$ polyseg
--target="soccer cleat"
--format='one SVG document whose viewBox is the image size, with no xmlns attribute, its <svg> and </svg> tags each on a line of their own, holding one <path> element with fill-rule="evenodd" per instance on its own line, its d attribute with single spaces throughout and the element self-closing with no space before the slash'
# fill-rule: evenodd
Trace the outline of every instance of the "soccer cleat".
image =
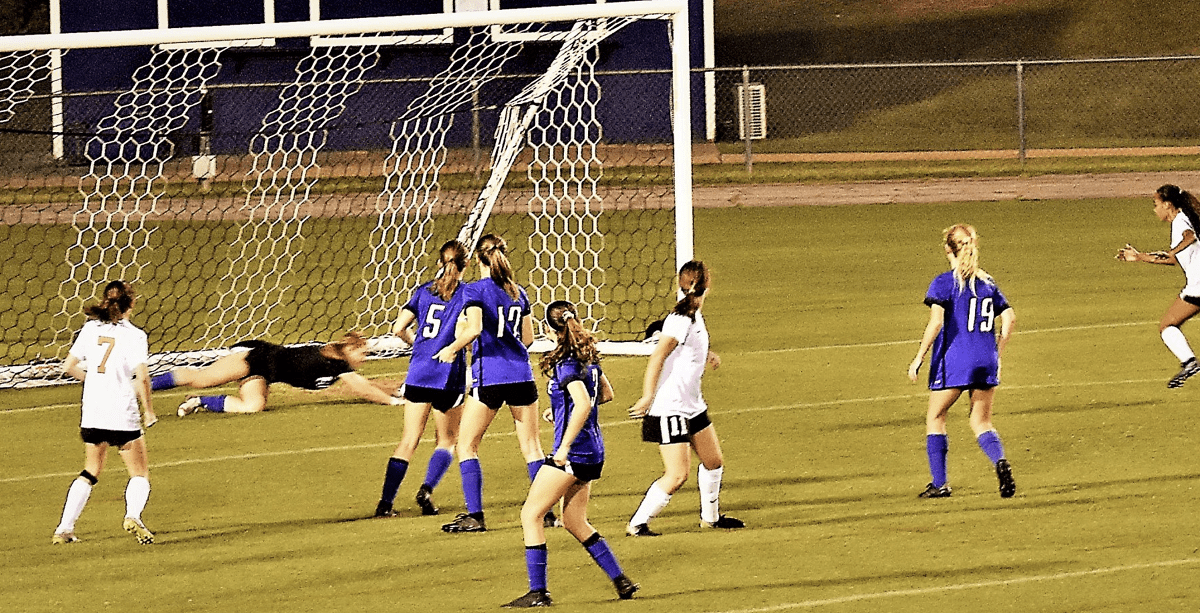
<svg viewBox="0 0 1200 613">
<path fill-rule="evenodd" d="M 543 522 L 544 529 L 545 528 L 563 527 L 562 523 L 552 510 L 550 510 L 545 514 Z"/>
<path fill-rule="evenodd" d="M 1015 480 L 1012 475 L 1011 467 L 1008 461 L 1002 458 L 996 464 L 996 471 L 999 482 L 999 493 L 1002 498 L 1010 498 L 1015 494 L 1016 488 Z"/>
<path fill-rule="evenodd" d="M 531 590 L 524 595 L 501 606 L 504 608 L 521 608 L 544 607 L 552 605 L 552 600 L 548 591 L 542 590 Z"/>
<path fill-rule="evenodd" d="M 177 414 L 181 418 L 199 411 L 202 407 L 201 401 L 199 397 L 189 397 L 178 407 Z"/>
<path fill-rule="evenodd" d="M 123 523 L 124 530 L 134 535 L 140 544 L 150 544 L 154 543 L 154 536 L 140 520 L 134 518 L 126 517 Z"/>
<path fill-rule="evenodd" d="M 431 497 L 432 489 L 423 484 L 417 492 L 415 500 L 421 511 L 422 515 L 428 516 L 439 514 L 439 508 L 433 502 Z"/>
<path fill-rule="evenodd" d="M 1175 376 L 1171 378 L 1167 384 L 1168 388 L 1178 388 L 1184 385 L 1185 381 L 1200 372 L 1200 365 L 1195 358 L 1192 358 L 1182 364 L 1181 369 Z"/>
<path fill-rule="evenodd" d="M 635 592 L 639 591 L 640 585 L 635 583 L 623 574 L 621 574 L 613 580 L 619 598 L 623 600 L 631 599 Z"/>
<path fill-rule="evenodd" d="M 391 505 L 381 500 L 377 505 L 373 518 L 386 518 L 395 517 L 398 515 L 394 510 Z"/>
<path fill-rule="evenodd" d="M 79 540 L 73 532 L 56 532 L 53 536 L 51 542 L 53 545 L 74 543 Z"/>
<path fill-rule="evenodd" d="M 702 520 L 700 523 L 700 527 L 706 528 L 739 529 L 745 527 L 744 522 L 735 518 L 729 517 L 721 514 L 715 522 L 707 522 Z"/>
<path fill-rule="evenodd" d="M 486 531 L 486 527 L 485 522 L 481 519 L 477 519 L 468 514 L 461 513 L 456 516 L 455 520 L 442 526 L 443 531 L 449 533 L 474 532 L 482 532 Z"/>
<path fill-rule="evenodd" d="M 631 525 L 627 527 L 627 536 L 644 537 L 651 537 L 660 536 L 660 534 L 651 530 L 647 524 L 640 524 L 635 526 Z"/>
<path fill-rule="evenodd" d="M 950 486 L 946 484 L 940 487 L 936 487 L 931 483 L 929 483 L 926 489 L 917 496 L 920 498 L 941 498 L 950 497 L 952 493 Z"/>
</svg>

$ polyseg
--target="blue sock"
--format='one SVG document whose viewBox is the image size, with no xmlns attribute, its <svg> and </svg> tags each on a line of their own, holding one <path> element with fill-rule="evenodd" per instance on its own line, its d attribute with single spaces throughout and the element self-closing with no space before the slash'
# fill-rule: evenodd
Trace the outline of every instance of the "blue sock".
<svg viewBox="0 0 1200 613">
<path fill-rule="evenodd" d="M 468 513 L 472 514 L 483 512 L 482 496 L 483 482 L 481 467 L 478 459 L 468 459 L 460 462 L 460 469 L 465 502 Z"/>
<path fill-rule="evenodd" d="M 399 488 L 405 476 L 409 463 L 405 460 L 393 457 L 388 460 L 381 497 L 381 501 L 389 504 L 393 503 Z"/>
<path fill-rule="evenodd" d="M 525 554 L 527 569 L 529 580 L 530 591 L 545 591 L 547 584 L 547 549 L 544 543 L 540 545 L 530 546 L 526 546 L 525 550 Z"/>
<path fill-rule="evenodd" d="M 611 581 L 624 573 L 607 543 L 597 532 L 586 540 L 582 544 L 593 559 L 607 575 Z"/>
<path fill-rule="evenodd" d="M 450 450 L 440 448 L 435 450 L 430 459 L 425 477 L 424 484 L 427 488 L 431 490 L 436 487 L 446 472 L 452 460 L 453 456 Z"/>
<path fill-rule="evenodd" d="M 537 474 L 541 467 L 545 464 L 545 460 L 541 459 L 532 462 L 527 463 L 527 469 L 529 478 L 531 482 L 535 479 Z"/>
<path fill-rule="evenodd" d="M 151 389 L 155 391 L 171 389 L 177 386 L 172 372 L 169 371 L 161 374 L 151 377 Z"/>
<path fill-rule="evenodd" d="M 945 485 L 947 481 L 947 475 L 946 460 L 948 448 L 948 442 L 947 435 L 943 434 L 928 434 L 926 440 L 927 452 L 932 480 L 934 487 L 941 487 Z"/>
<path fill-rule="evenodd" d="M 1005 455 L 1003 447 L 997 432 L 992 429 L 980 435 L 977 439 L 978 444 L 993 464 L 997 463 L 1000 459 L 1004 459 Z"/>
<path fill-rule="evenodd" d="M 226 396 L 200 396 L 201 407 L 211 412 L 221 413 L 225 412 L 225 402 Z"/>
</svg>

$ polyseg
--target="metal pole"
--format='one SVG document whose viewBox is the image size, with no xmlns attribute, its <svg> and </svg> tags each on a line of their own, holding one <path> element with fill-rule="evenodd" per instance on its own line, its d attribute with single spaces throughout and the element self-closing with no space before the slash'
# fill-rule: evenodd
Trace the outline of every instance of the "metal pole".
<svg viewBox="0 0 1200 613">
<path fill-rule="evenodd" d="M 480 103 L 478 87 L 473 87 L 472 94 L 472 146 L 473 156 L 474 178 L 479 179 L 482 171 L 481 162 L 481 121 L 479 107 Z"/>
<path fill-rule="evenodd" d="M 1024 65 L 1019 60 L 1016 65 L 1017 91 L 1017 116 L 1019 143 L 1018 156 L 1022 170 L 1024 169 L 1026 157 L 1026 131 L 1025 106 Z"/>
<path fill-rule="evenodd" d="M 742 118 L 741 125 L 744 143 L 744 157 L 746 173 L 751 176 L 753 170 L 753 165 L 751 135 L 752 130 L 751 125 L 751 113 L 752 109 L 749 85 L 749 70 L 748 66 L 744 65 L 742 71 L 742 106 L 741 110 Z"/>
</svg>

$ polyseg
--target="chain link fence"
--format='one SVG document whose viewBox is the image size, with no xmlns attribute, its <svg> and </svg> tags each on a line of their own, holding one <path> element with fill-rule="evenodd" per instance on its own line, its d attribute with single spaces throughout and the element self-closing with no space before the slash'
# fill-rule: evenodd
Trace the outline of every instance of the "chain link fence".
<svg viewBox="0 0 1200 613">
<path fill-rule="evenodd" d="M 1006 150 L 1023 157 L 1029 149 L 1053 149 L 1192 146 L 1200 144 L 1200 101 L 1190 88 L 1200 74 L 1200 55 L 1151 58 L 798 66 L 766 66 L 712 69 L 714 116 L 707 126 L 709 140 L 715 140 L 723 153 L 778 154 L 810 154 L 851 152 L 952 151 Z"/>
</svg>

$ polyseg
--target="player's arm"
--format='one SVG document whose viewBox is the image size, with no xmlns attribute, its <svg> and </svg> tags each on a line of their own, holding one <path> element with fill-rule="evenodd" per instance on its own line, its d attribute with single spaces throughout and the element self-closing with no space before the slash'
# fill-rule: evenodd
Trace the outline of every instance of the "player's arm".
<svg viewBox="0 0 1200 613">
<path fill-rule="evenodd" d="M 80 381 L 84 380 L 86 376 L 86 371 L 82 368 L 80 359 L 73 355 L 68 355 L 62 366 L 64 373 Z"/>
<path fill-rule="evenodd" d="M 572 401 L 572 409 L 559 446 L 553 457 L 554 462 L 560 466 L 566 463 L 571 444 L 583 429 L 591 411 L 591 399 L 588 394 L 585 384 L 579 380 L 574 380 L 567 384 L 567 389 Z"/>
<path fill-rule="evenodd" d="M 346 372 L 339 376 L 339 380 L 345 383 L 349 392 L 368 401 L 385 405 L 400 405 L 403 401 L 394 397 L 363 376 L 355 372 Z"/>
<path fill-rule="evenodd" d="M 410 309 L 403 308 L 392 328 L 393 333 L 410 346 L 414 344 L 414 337 L 411 325 L 415 320 L 416 316 Z"/>
<path fill-rule="evenodd" d="M 606 375 L 601 374 L 598 384 L 598 404 L 604 404 L 614 399 L 614 390 L 609 380 Z"/>
<path fill-rule="evenodd" d="M 455 356 L 463 349 L 477 338 L 482 333 L 482 307 L 477 305 L 467 306 L 465 313 L 465 320 L 456 323 L 455 338 L 453 342 L 442 349 L 435 355 L 435 359 L 445 363 L 453 363 Z"/>
<path fill-rule="evenodd" d="M 908 375 L 911 381 L 916 382 L 919 369 L 926 355 L 943 326 L 945 309 L 940 305 L 935 303 L 930 305 L 930 318 L 925 329 L 919 348 L 916 355 L 910 365 L 908 371 Z"/>
<path fill-rule="evenodd" d="M 1197 242 L 1196 234 L 1191 230 L 1185 230 L 1182 239 L 1178 245 L 1168 251 L 1158 251 L 1146 253 L 1140 252 L 1129 244 L 1118 250 L 1117 259 L 1126 262 L 1141 262 L 1174 266 L 1178 264 L 1176 256 L 1179 252 Z"/>
<path fill-rule="evenodd" d="M 666 334 L 660 335 L 657 345 L 648 360 L 643 382 L 643 393 L 641 397 L 629 410 L 630 418 L 639 419 L 645 416 L 653 401 L 666 357 L 679 345 L 679 340 Z"/>
<path fill-rule="evenodd" d="M 522 317 L 521 324 L 521 343 L 526 347 L 530 347 L 534 340 L 533 324 L 530 316 L 526 315 Z"/>
<path fill-rule="evenodd" d="M 1005 309 L 1000 315 L 1001 324 L 997 347 L 998 347 L 998 354 L 1002 355 L 1005 347 L 1006 347 L 1015 328 L 1016 317 L 1014 309 L 1010 308 Z"/>
<path fill-rule="evenodd" d="M 151 390 L 151 380 L 148 367 L 145 363 L 143 363 L 134 368 L 134 378 L 133 382 L 135 393 L 143 409 L 143 427 L 148 428 L 155 424 L 158 419 L 153 409 Z"/>
</svg>

